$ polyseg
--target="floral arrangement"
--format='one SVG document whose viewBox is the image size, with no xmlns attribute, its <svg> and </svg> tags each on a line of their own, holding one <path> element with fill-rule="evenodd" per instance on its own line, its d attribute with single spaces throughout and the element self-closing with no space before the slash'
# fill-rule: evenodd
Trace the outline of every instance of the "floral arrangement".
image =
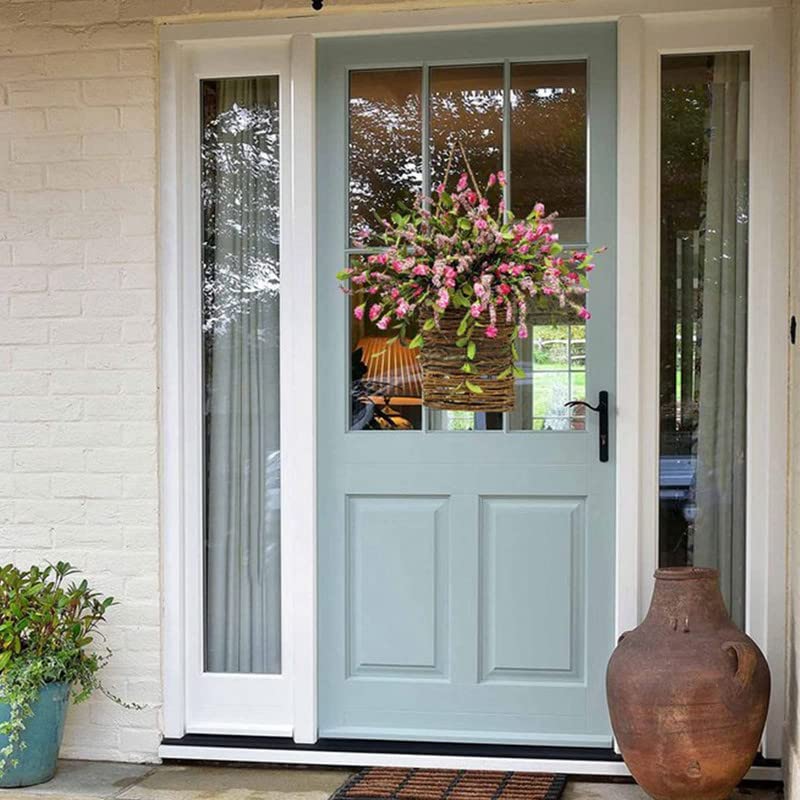
<svg viewBox="0 0 800 800">
<path fill-rule="evenodd" d="M 337 275 L 344 291 L 360 300 L 353 310 L 357 319 L 369 318 L 380 330 L 393 330 L 392 343 L 399 338 L 411 348 L 425 348 L 426 334 L 439 329 L 444 315 L 459 314 L 456 345 L 463 350 L 463 389 L 480 394 L 482 390 L 469 376 L 478 372 L 474 363 L 479 337 L 508 339 L 509 364 L 498 377 L 525 377 L 516 365 L 515 340 L 528 337 L 527 317 L 535 309 L 570 308 L 579 319 L 588 320 L 590 316 L 581 299 L 588 290 L 588 273 L 594 269 L 593 253 L 564 251 L 553 228 L 556 214 L 548 214 L 539 202 L 525 218 L 517 218 L 499 201 L 493 208 L 486 196 L 506 184 L 504 172 L 492 173 L 481 191 L 471 171 L 460 175 L 454 192 L 449 193 L 444 183 L 436 187 L 433 198 L 417 197 L 412 207 L 402 206 L 387 220 L 381 220 L 382 230 L 376 237 L 368 229 L 360 235 L 361 245 L 374 244 L 384 249 L 353 258 L 351 265 Z"/>
</svg>

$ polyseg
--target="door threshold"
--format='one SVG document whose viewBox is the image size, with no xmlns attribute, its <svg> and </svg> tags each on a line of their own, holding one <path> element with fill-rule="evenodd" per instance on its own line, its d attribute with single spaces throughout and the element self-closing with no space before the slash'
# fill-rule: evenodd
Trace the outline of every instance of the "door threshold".
<svg viewBox="0 0 800 800">
<path fill-rule="evenodd" d="M 510 745 L 346 739 L 321 739 L 313 744 L 299 744 L 289 738 L 234 735 L 187 734 L 180 738 L 163 738 L 158 754 L 162 760 L 193 760 L 268 764 L 354 767 L 379 766 L 517 771 L 557 772 L 572 775 L 612 777 L 630 777 L 630 773 L 621 758 L 613 749 L 585 747 Z M 746 776 L 746 780 L 782 781 L 780 761 L 763 759 L 759 756 Z"/>
</svg>

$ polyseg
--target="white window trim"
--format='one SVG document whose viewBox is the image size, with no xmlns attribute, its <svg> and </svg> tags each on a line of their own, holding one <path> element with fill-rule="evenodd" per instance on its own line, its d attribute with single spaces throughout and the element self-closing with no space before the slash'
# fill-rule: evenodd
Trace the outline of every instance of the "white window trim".
<svg viewBox="0 0 800 800">
<path fill-rule="evenodd" d="M 313 307 L 307 307 L 308 278 L 314 276 L 311 269 L 302 270 L 303 260 L 313 265 L 313 251 L 295 228 L 295 220 L 313 221 L 313 209 L 303 202 L 310 191 L 294 192 L 294 176 L 313 182 L 313 164 L 295 161 L 293 105 L 314 102 L 290 84 L 290 64 L 293 54 L 288 37 L 272 37 L 267 42 L 219 43 L 209 46 L 188 42 L 164 43 L 162 79 L 161 285 L 162 365 L 162 523 L 165 534 L 164 579 L 165 735 L 174 736 L 187 732 L 232 733 L 287 737 L 309 722 L 301 720 L 296 727 L 294 697 L 296 605 L 309 601 L 297 595 L 300 585 L 289 577 L 298 573 L 294 559 L 303 556 L 303 533 L 309 541 L 315 519 L 307 501 L 308 486 L 314 483 L 314 371 L 302 368 L 313 361 L 313 337 L 297 335 L 297 324 L 313 325 Z M 202 372 L 199 180 L 200 117 L 199 88 L 202 78 L 277 75 L 280 81 L 281 335 L 281 632 L 282 672 L 277 675 L 206 674 L 203 670 L 202 570 L 203 566 L 202 519 Z M 313 62 L 306 72 L 313 75 Z"/>
<path fill-rule="evenodd" d="M 184 420 L 196 384 L 188 383 L 185 347 L 189 315 L 180 267 L 185 255 L 180 235 L 182 177 L 179 86 L 187 51 L 288 41 L 290 66 L 292 150 L 290 173 L 291 240 L 283 251 L 282 293 L 292 293 L 293 351 L 282 363 L 283 379 L 291 381 L 296 423 L 293 454 L 284 453 L 284 593 L 292 659 L 285 653 L 287 674 L 291 672 L 292 711 L 288 727 L 298 743 L 313 743 L 317 739 L 316 558 L 315 461 L 314 353 L 315 37 L 334 35 L 619 19 L 618 331 L 617 526 L 617 632 L 636 626 L 648 606 L 657 549 L 657 369 L 658 291 L 657 271 L 658 53 L 748 49 L 752 54 L 753 107 L 751 175 L 751 251 L 763 263 L 778 265 L 750 284 L 749 397 L 766 396 L 764 404 L 748 404 L 748 630 L 768 655 L 773 673 L 773 694 L 763 753 L 779 759 L 783 708 L 785 492 L 787 358 L 785 339 L 788 232 L 788 124 L 788 7 L 772 8 L 767 0 L 673 0 L 668 5 L 659 0 L 576 0 L 567 8 L 553 4 L 460 9 L 455 27 L 453 9 L 357 14 L 327 12 L 302 18 L 171 25 L 161 30 L 161 248 L 162 436 L 161 459 L 163 552 L 165 737 L 180 738 L 186 731 L 186 534 L 191 507 L 199 498 L 184 481 L 192 447 Z M 332 757 L 305 752 L 302 762 L 329 763 Z M 272 761 L 260 751 L 247 751 L 249 759 Z M 598 772 L 618 770 L 595 762 Z M 755 331 L 752 320 L 769 321 Z M 289 751 L 273 751 L 287 761 Z M 758 540 L 750 532 L 766 531 Z"/>
</svg>

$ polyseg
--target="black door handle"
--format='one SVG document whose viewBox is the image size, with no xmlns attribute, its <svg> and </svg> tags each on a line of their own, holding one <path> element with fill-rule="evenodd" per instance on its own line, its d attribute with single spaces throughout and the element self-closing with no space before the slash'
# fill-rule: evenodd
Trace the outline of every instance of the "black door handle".
<svg viewBox="0 0 800 800">
<path fill-rule="evenodd" d="M 598 403 L 595 407 L 584 401 L 573 401 L 565 403 L 565 407 L 571 407 L 582 406 L 599 414 L 599 460 L 602 462 L 608 462 L 609 458 L 609 441 L 608 426 L 609 404 L 607 391 L 600 391 L 598 396 L 599 398 Z"/>
</svg>

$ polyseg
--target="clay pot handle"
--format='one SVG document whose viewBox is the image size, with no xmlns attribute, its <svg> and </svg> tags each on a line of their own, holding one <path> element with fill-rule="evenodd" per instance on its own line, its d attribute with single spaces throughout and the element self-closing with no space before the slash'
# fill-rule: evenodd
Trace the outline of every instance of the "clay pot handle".
<svg viewBox="0 0 800 800">
<path fill-rule="evenodd" d="M 732 652 L 735 656 L 737 660 L 737 668 L 734 678 L 735 681 L 741 689 L 745 689 L 752 680 L 757 664 L 757 654 L 754 647 L 746 641 L 739 641 L 733 642 L 729 641 L 722 644 L 722 649 L 727 652 Z"/>
</svg>

